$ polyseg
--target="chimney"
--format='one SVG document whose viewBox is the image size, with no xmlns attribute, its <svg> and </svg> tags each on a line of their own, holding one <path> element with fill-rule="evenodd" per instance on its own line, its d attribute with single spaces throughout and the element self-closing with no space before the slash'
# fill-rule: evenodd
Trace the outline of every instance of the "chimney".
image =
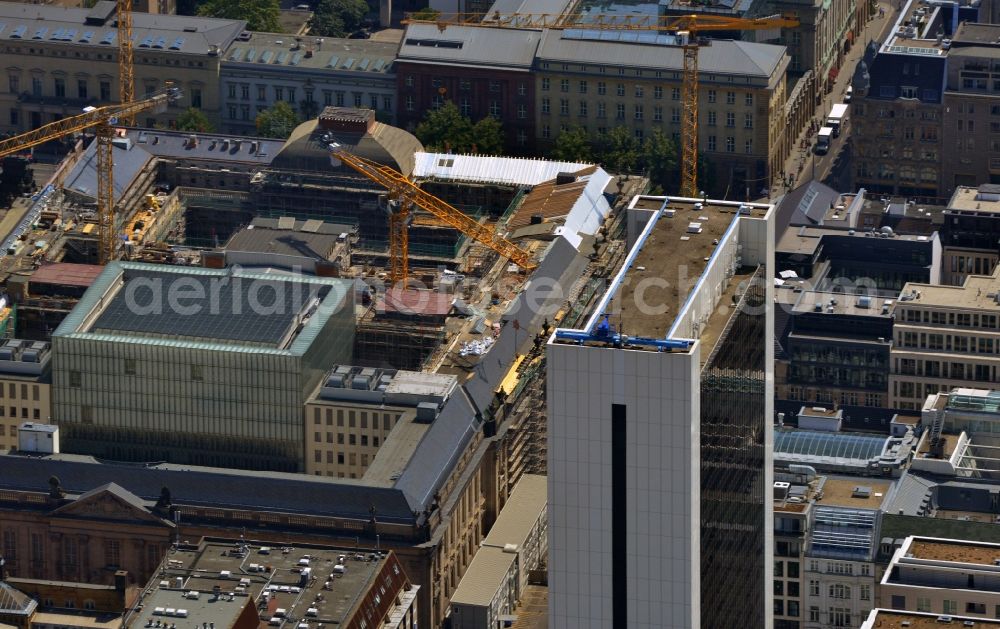
<svg viewBox="0 0 1000 629">
<path fill-rule="evenodd" d="M 128 583 L 128 572 L 124 570 L 117 570 L 114 574 L 114 583 L 116 591 L 123 594 L 126 591 Z"/>
</svg>

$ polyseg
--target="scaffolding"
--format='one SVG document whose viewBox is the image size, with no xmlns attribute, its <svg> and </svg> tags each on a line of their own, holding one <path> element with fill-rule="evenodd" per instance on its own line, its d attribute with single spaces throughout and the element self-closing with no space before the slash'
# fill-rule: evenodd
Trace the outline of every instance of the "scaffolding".
<svg viewBox="0 0 1000 629">
<path fill-rule="evenodd" d="M 445 327 L 415 322 L 404 322 L 396 320 L 380 320 L 371 316 L 370 312 L 359 321 L 355 332 L 354 355 L 359 366 L 391 368 L 415 371 L 421 371 L 430 356 L 442 343 L 445 337 Z"/>
</svg>

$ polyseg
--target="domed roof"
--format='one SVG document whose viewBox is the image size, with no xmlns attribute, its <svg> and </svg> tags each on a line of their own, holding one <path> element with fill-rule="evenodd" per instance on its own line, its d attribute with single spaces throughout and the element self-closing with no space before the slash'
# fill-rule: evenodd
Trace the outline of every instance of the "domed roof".
<svg viewBox="0 0 1000 629">
<path fill-rule="evenodd" d="M 331 165 L 328 146 L 335 142 L 351 153 L 394 168 L 409 177 L 412 172 L 415 162 L 415 153 L 423 150 L 421 143 L 410 133 L 401 129 L 375 121 L 372 110 L 358 110 L 346 108 L 326 108 L 317 119 L 304 122 L 295 129 L 271 163 L 271 167 L 287 170 L 301 170 L 327 172 L 343 169 L 353 175 L 354 171 L 343 165 L 335 167 Z"/>
</svg>

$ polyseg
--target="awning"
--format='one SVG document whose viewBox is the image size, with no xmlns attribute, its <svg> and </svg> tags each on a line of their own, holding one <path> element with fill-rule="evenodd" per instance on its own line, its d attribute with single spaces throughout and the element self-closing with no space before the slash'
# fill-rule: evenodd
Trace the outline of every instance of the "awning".
<svg viewBox="0 0 1000 629">
<path fill-rule="evenodd" d="M 831 67 L 829 71 L 829 79 L 834 81 L 837 77 L 839 73 L 838 69 L 834 67 Z"/>
<path fill-rule="evenodd" d="M 847 40 L 849 43 L 853 43 L 854 39 L 854 34 L 852 31 L 848 31 L 847 34 Z"/>
</svg>

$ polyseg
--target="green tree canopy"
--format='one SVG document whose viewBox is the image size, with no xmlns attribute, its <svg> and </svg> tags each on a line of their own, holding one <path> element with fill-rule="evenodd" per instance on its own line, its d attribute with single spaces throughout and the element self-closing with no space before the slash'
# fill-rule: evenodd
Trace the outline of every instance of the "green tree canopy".
<svg viewBox="0 0 1000 629">
<path fill-rule="evenodd" d="M 582 127 L 578 126 L 559 133 L 556 138 L 550 156 L 555 160 L 571 162 L 593 162 L 594 158 L 591 139 Z"/>
<path fill-rule="evenodd" d="M 411 18 L 418 20 L 434 20 L 440 15 L 440 11 L 439 11 L 428 6 L 420 9 L 412 14 Z"/>
<path fill-rule="evenodd" d="M 501 123 L 496 119 L 488 115 L 474 124 L 472 128 L 472 139 L 473 143 L 469 150 L 472 152 L 484 155 L 500 155 L 503 151 L 503 136 Z"/>
<path fill-rule="evenodd" d="M 640 144 L 628 127 L 622 126 L 616 126 L 607 134 L 600 139 L 598 153 L 601 161 L 614 173 L 627 173 L 635 170 L 638 164 L 640 156 Z"/>
<path fill-rule="evenodd" d="M 278 0 L 208 0 L 198 8 L 197 12 L 199 16 L 241 20 L 247 20 L 247 29 L 255 31 L 281 32 L 279 17 L 280 10 Z"/>
<path fill-rule="evenodd" d="M 194 107 L 190 107 L 179 115 L 177 121 L 177 129 L 184 131 L 191 131 L 204 133 L 213 131 L 214 129 L 206 115 L 201 110 Z"/>
<path fill-rule="evenodd" d="M 343 37 L 357 30 L 362 26 L 369 11 L 369 6 L 365 0 L 320 0 L 309 23 L 311 35 L 331 37 Z"/>
<path fill-rule="evenodd" d="M 299 104 L 299 111 L 303 120 L 310 120 L 317 117 L 321 109 L 321 105 L 316 100 L 302 100 Z"/>
<path fill-rule="evenodd" d="M 679 183 L 678 156 L 676 143 L 658 127 L 644 141 L 640 155 L 640 161 L 649 178 L 652 185 L 661 191 L 666 191 L 671 194 L 676 194 L 673 190 Z"/>
<path fill-rule="evenodd" d="M 300 122 L 299 117 L 286 101 L 279 101 L 272 107 L 261 112 L 256 119 L 257 133 L 262 137 L 286 139 Z"/>
<path fill-rule="evenodd" d="M 428 111 L 423 121 L 417 126 L 415 134 L 428 151 L 489 154 L 500 154 L 503 146 L 503 137 L 501 124 L 492 117 L 487 117 L 473 124 L 469 118 L 462 115 L 452 101 L 447 101 L 439 108 Z"/>
</svg>

